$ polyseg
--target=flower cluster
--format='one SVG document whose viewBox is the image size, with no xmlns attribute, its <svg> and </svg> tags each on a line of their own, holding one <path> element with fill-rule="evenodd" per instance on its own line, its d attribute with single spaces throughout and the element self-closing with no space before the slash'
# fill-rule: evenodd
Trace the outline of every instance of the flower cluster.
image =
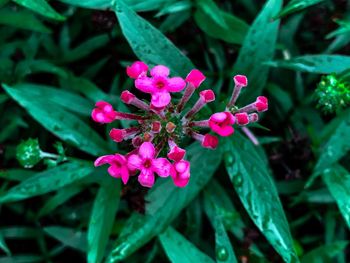
<svg viewBox="0 0 350 263">
<path fill-rule="evenodd" d="M 241 74 L 234 77 L 235 86 L 231 98 L 226 107 L 225 111 L 212 114 L 208 120 L 196 120 L 196 114 L 207 104 L 215 100 L 215 94 L 211 89 L 199 91 L 199 97 L 193 106 L 188 109 L 187 104 L 192 96 L 199 88 L 206 77 L 197 69 L 192 70 L 185 79 L 178 77 L 169 77 L 170 71 L 166 66 L 158 65 L 152 68 L 148 75 L 149 67 L 144 63 L 139 61 L 126 68 L 127 75 L 134 80 L 135 87 L 139 90 L 150 95 L 151 99 L 150 103 L 146 103 L 128 90 L 122 91 L 121 100 L 126 104 L 131 105 L 143 111 L 142 115 L 118 112 L 109 103 L 102 101 L 96 103 L 96 107 L 92 112 L 92 119 L 99 123 L 110 123 L 116 120 L 131 120 L 136 121 L 137 125 L 124 129 L 113 128 L 110 132 L 111 139 L 118 143 L 129 139 L 134 149 L 126 155 L 116 154 L 99 157 L 95 162 L 95 166 L 109 164 L 108 172 L 111 176 L 122 179 L 125 185 L 128 181 L 130 176 L 138 174 L 138 180 L 141 185 L 147 187 L 152 187 L 155 181 L 155 174 L 161 177 L 171 176 L 175 185 L 179 187 L 184 187 L 188 184 L 190 177 L 190 162 L 185 160 L 186 150 L 180 147 L 184 137 L 190 137 L 200 142 L 203 147 L 213 149 L 218 146 L 218 138 L 210 133 L 199 133 L 201 129 L 210 130 L 220 136 L 231 136 L 234 132 L 233 124 L 244 125 L 258 121 L 258 112 L 266 111 L 268 107 L 268 100 L 262 96 L 258 97 L 255 102 L 241 108 L 236 107 L 235 103 L 240 93 L 241 89 L 247 86 L 247 78 Z M 180 92 L 183 91 L 182 97 L 176 105 L 171 102 L 171 93 Z M 168 158 L 158 157 L 163 153 Z"/>
</svg>

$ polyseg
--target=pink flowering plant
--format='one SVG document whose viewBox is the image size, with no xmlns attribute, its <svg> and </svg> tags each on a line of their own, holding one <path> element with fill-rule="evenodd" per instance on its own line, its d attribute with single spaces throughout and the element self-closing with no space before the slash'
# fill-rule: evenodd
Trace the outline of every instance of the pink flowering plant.
<svg viewBox="0 0 350 263">
<path fill-rule="evenodd" d="M 219 143 L 219 137 L 233 136 L 235 130 L 234 126 L 244 126 L 258 121 L 259 117 L 257 113 L 268 110 L 268 101 L 266 97 L 258 96 L 255 102 L 240 108 L 235 105 L 242 89 L 245 89 L 248 85 L 247 77 L 243 75 L 237 75 L 233 77 L 234 87 L 231 97 L 223 111 L 213 113 L 208 119 L 202 120 L 198 115 L 201 109 L 216 99 L 214 91 L 210 89 L 201 90 L 200 86 L 206 79 L 205 75 L 197 69 L 191 70 L 185 78 L 177 76 L 170 77 L 170 69 L 164 65 L 157 65 L 150 69 L 148 65 L 141 61 L 136 61 L 126 69 L 127 75 L 134 80 L 135 89 L 150 95 L 150 102 L 144 101 L 132 93 L 133 89 L 123 91 L 120 96 L 122 102 L 133 107 L 139 111 L 135 114 L 116 111 L 110 103 L 103 101 L 98 101 L 92 111 L 91 117 L 96 123 L 105 124 L 120 120 L 129 120 L 134 122 L 131 127 L 122 129 L 112 128 L 109 133 L 110 139 L 117 143 L 128 141 L 132 150 L 124 155 L 117 153 L 99 157 L 95 162 L 95 166 L 109 164 L 108 173 L 115 178 L 121 178 L 123 183 L 127 184 L 131 176 L 137 176 L 139 182 L 142 186 L 150 188 L 154 185 L 157 176 L 162 177 L 171 177 L 175 185 L 179 187 L 186 187 L 190 180 L 191 164 L 186 158 L 185 142 L 186 137 L 196 140 L 202 147 L 215 150 Z M 192 106 L 189 102 L 192 96 L 200 96 Z M 181 98 L 177 99 L 170 95 L 181 92 Z"/>
</svg>

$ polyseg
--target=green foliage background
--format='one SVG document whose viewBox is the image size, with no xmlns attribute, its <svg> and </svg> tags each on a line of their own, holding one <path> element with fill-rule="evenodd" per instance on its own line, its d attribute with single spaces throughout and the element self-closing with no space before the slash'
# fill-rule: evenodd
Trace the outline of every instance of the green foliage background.
<svg viewBox="0 0 350 263">
<path fill-rule="evenodd" d="M 11 0 L 0 0 L 0 159 L 0 262 L 173 262 L 178 263 L 191 262 L 349 262 L 350 192 L 349 153 L 350 147 L 350 110 L 335 104 L 336 111 L 326 115 L 317 107 L 315 90 L 323 75 L 332 74 L 348 88 L 350 63 L 349 49 L 350 37 L 350 1 L 332 0 L 247 0 L 225 1 L 201 0 Z M 203 86 L 215 90 L 218 100 L 204 114 L 220 109 L 232 90 L 232 76 L 238 73 L 248 75 L 249 86 L 239 99 L 239 104 L 245 105 L 261 94 L 269 97 L 270 110 L 263 114 L 259 125 L 250 126 L 260 141 L 260 146 L 255 146 L 237 129 L 233 137 L 220 140 L 220 147 L 215 151 L 206 150 L 195 144 L 189 146 L 187 158 L 191 161 L 191 181 L 185 189 L 176 188 L 170 180 L 159 180 L 149 192 L 132 181 L 127 187 L 107 175 L 106 169 L 93 167 L 94 157 L 114 152 L 125 152 L 128 147 L 109 142 L 106 135 L 109 130 L 90 121 L 90 113 L 97 100 L 109 100 L 118 110 L 129 111 L 118 98 L 121 91 L 132 87 L 132 82 L 125 77 L 125 66 L 136 60 L 142 60 L 151 65 L 164 64 L 171 68 L 172 74 L 184 77 L 193 67 L 202 70 L 208 78 Z M 27 156 L 22 161 L 34 161 L 32 169 L 23 169 L 16 159 L 16 147 L 27 138 L 35 138 L 31 151 L 45 152 L 38 161 Z"/>
</svg>

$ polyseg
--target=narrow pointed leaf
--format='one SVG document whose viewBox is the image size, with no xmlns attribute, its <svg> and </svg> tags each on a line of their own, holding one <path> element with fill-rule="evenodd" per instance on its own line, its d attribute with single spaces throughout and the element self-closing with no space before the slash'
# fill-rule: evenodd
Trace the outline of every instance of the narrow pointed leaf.
<svg viewBox="0 0 350 263">
<path fill-rule="evenodd" d="M 338 241 L 331 244 L 324 245 L 317 248 L 304 255 L 301 261 L 301 263 L 314 263 L 329 262 L 333 262 L 332 259 L 334 257 L 340 253 L 345 249 L 348 244 L 348 241 Z"/>
<path fill-rule="evenodd" d="M 45 227 L 44 230 L 48 235 L 56 239 L 65 245 L 66 245 L 73 248 L 83 252 L 86 252 L 87 248 L 87 242 L 86 233 L 78 231 L 75 229 L 68 228 L 59 226 L 51 226 L 49 227 Z"/>
<path fill-rule="evenodd" d="M 66 163 L 51 169 L 41 172 L 34 176 L 33 176 L 10 189 L 2 195 L 0 197 L 0 203 L 19 201 L 36 196 L 45 194 L 59 189 L 65 186 L 73 183 L 86 177 L 93 172 L 94 168 L 92 164 L 88 162 L 79 162 L 76 161 L 72 162 Z"/>
<path fill-rule="evenodd" d="M 121 0 L 117 0 L 117 2 L 115 10 L 123 33 L 137 57 L 141 60 L 152 65 L 160 64 L 168 66 L 173 72 L 173 74 L 178 74 L 182 76 L 186 76 L 194 66 L 188 58 L 168 39 L 157 29 L 148 22 L 139 16 L 132 10 Z"/>
<path fill-rule="evenodd" d="M 179 214 L 198 194 L 201 190 L 209 181 L 221 161 L 221 152 L 218 150 L 213 151 L 204 149 L 197 143 L 187 148 L 187 158 L 191 163 L 191 176 L 189 184 L 184 188 L 179 188 L 174 185 L 170 178 L 164 179 L 159 178 L 157 183 L 146 197 L 148 203 L 145 216 L 135 213 L 131 216 L 118 239 L 116 245 L 109 258 L 108 262 L 116 262 L 124 259 L 148 242 L 154 237 L 166 229 Z"/>
<path fill-rule="evenodd" d="M 111 8 L 111 7 L 113 0 L 83 0 L 85 1 L 79 0 L 58 0 L 60 1 L 67 4 L 74 6 L 76 6 L 86 8 L 103 10 Z"/>
<path fill-rule="evenodd" d="M 214 23 L 215 23 L 221 27 L 226 29 L 229 27 L 228 26 L 222 14 L 220 9 L 213 0 L 196 0 L 197 6 L 197 8 L 203 12 L 206 16 L 207 17 L 214 21 Z"/>
<path fill-rule="evenodd" d="M 235 74 L 240 74 L 247 75 L 250 85 L 244 94 L 243 101 L 240 100 L 243 104 L 252 102 L 256 97 L 260 95 L 267 81 L 269 71 L 269 67 L 262 64 L 271 60 L 272 60 L 274 55 L 279 25 L 279 21 L 272 21 L 272 18 L 280 11 L 282 4 L 282 0 L 268 0 L 263 8 L 250 27 L 248 32 L 245 38 L 234 67 Z"/>
<path fill-rule="evenodd" d="M 88 231 L 88 246 L 87 261 L 91 263 L 97 263 L 101 262 L 105 254 L 106 248 L 111 232 L 119 204 L 120 194 L 120 181 L 108 176 L 108 183 L 101 185 L 97 195 L 95 199 L 91 215 Z"/>
<path fill-rule="evenodd" d="M 323 175 L 323 179 L 327 186 L 330 192 L 336 201 L 340 211 L 349 228 L 350 228 L 350 172 L 340 165 L 336 165 L 331 168 L 324 171 Z"/>
<path fill-rule="evenodd" d="M 225 158 L 225 162 L 228 173 L 235 189 L 244 207 L 253 221 L 274 248 L 281 256 L 286 263 L 299 262 L 293 247 L 293 243 L 290 232 L 289 226 L 287 221 L 274 183 L 269 172 L 267 165 L 256 147 L 250 141 L 239 134 L 235 132 L 235 140 L 231 140 L 228 144 L 227 152 Z"/>
<path fill-rule="evenodd" d="M 61 21 L 65 20 L 65 17 L 61 15 L 57 12 L 48 4 L 46 0 L 11 0 L 14 2 L 31 10 L 45 17 Z"/>
<path fill-rule="evenodd" d="M 292 0 L 287 4 L 277 16 L 276 18 L 280 18 L 293 13 L 300 11 L 309 7 L 313 5 L 315 5 L 324 1 L 325 0 Z"/>
<path fill-rule="evenodd" d="M 208 256 L 202 252 L 193 244 L 171 227 L 170 227 L 159 236 L 159 238 L 164 250 L 171 262 L 176 263 L 191 263 L 195 262 L 208 263 L 214 263 L 214 261 Z"/>
<path fill-rule="evenodd" d="M 292 69 L 291 70 L 313 73 L 322 74 L 340 73 L 350 67 L 350 56 L 336 55 L 307 55 L 305 56 L 295 57 L 291 59 L 287 60 L 280 60 L 269 62 L 266 64 L 273 67 Z"/>
</svg>

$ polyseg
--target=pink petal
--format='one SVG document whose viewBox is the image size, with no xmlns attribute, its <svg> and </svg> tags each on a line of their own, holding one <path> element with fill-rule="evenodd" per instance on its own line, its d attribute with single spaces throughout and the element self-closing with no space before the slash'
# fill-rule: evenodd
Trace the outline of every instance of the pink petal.
<svg viewBox="0 0 350 263">
<path fill-rule="evenodd" d="M 108 168 L 108 172 L 112 177 L 119 178 L 120 178 L 121 174 L 120 168 L 116 167 L 118 166 L 112 165 Z"/>
<path fill-rule="evenodd" d="M 165 158 L 159 158 L 154 160 L 153 159 L 152 165 L 153 171 L 157 173 L 158 175 L 162 177 L 166 177 L 170 175 L 171 163 Z"/>
<path fill-rule="evenodd" d="M 159 76 L 166 77 L 168 76 L 170 72 L 169 68 L 165 67 L 167 66 L 160 65 L 156 65 L 158 66 L 153 67 L 150 73 L 153 77 Z"/>
<path fill-rule="evenodd" d="M 113 155 L 104 155 L 106 156 L 102 156 L 95 160 L 94 165 L 95 167 L 103 165 L 108 163 L 108 164 L 112 163 L 115 159 L 115 156 Z"/>
<path fill-rule="evenodd" d="M 140 147 L 139 150 L 139 156 L 143 159 L 153 159 L 155 156 L 155 149 L 152 143 L 148 142 L 144 142 Z"/>
<path fill-rule="evenodd" d="M 173 178 L 173 183 L 174 181 L 175 186 L 182 188 L 186 186 L 187 186 L 188 182 L 189 183 L 190 176 L 188 173 L 188 177 L 184 179 L 178 178 L 177 177 Z"/>
<path fill-rule="evenodd" d="M 235 84 L 235 85 L 239 86 L 244 87 L 248 85 L 248 81 L 246 76 L 242 75 L 237 75 L 233 77 Z"/>
<path fill-rule="evenodd" d="M 155 179 L 153 172 L 149 169 L 143 169 L 138 177 L 138 180 L 141 185 L 145 187 L 151 188 L 153 186 Z"/>
<path fill-rule="evenodd" d="M 167 90 L 170 92 L 179 92 L 185 88 L 186 84 L 186 82 L 180 77 L 172 77 L 174 78 L 169 78 L 168 81 Z"/>
<path fill-rule="evenodd" d="M 224 121 L 227 117 L 226 113 L 224 112 L 219 112 L 218 113 L 214 113 L 212 116 L 211 114 L 210 121 L 220 122 Z"/>
<path fill-rule="evenodd" d="M 120 170 L 122 180 L 125 185 L 128 182 L 129 178 L 129 171 L 127 167 L 126 166 L 122 166 Z"/>
<path fill-rule="evenodd" d="M 141 158 L 137 155 L 135 154 L 133 154 L 128 157 L 128 166 L 131 170 L 135 170 L 136 169 L 141 170 L 143 168 L 142 163 L 143 163 Z"/>
<path fill-rule="evenodd" d="M 249 118 L 247 113 L 245 112 L 241 113 L 236 113 L 235 116 L 238 124 L 241 125 L 247 125 L 249 122 Z"/>
<path fill-rule="evenodd" d="M 151 101 L 152 105 L 153 106 L 157 108 L 161 108 L 166 106 L 170 103 L 171 99 L 171 97 L 169 93 L 164 91 L 165 92 L 160 92 L 154 93 L 153 92 L 152 97 Z"/>
<path fill-rule="evenodd" d="M 211 102 L 215 100 L 215 94 L 212 90 L 208 89 L 210 90 L 204 90 L 200 92 L 200 96 L 206 103 Z"/>
<path fill-rule="evenodd" d="M 204 134 L 204 138 L 202 142 L 202 146 L 206 148 L 215 149 L 217 147 L 218 143 L 219 142 L 217 137 L 210 134 L 206 134 L 205 136 Z"/>
<path fill-rule="evenodd" d="M 124 103 L 129 104 L 134 100 L 136 96 L 130 92 L 126 90 L 124 90 L 121 94 L 120 99 L 121 97 L 121 99 Z"/>
<path fill-rule="evenodd" d="M 143 92 L 148 93 L 152 93 L 157 91 L 153 84 L 153 79 L 147 77 L 143 77 L 135 80 L 135 87 Z"/>
<path fill-rule="evenodd" d="M 180 161 L 174 164 L 174 166 L 176 170 L 178 173 L 182 173 L 189 172 L 190 168 L 190 162 L 183 160 L 181 161 Z"/>
<path fill-rule="evenodd" d="M 205 79 L 206 78 L 201 71 L 197 70 L 198 69 L 194 69 L 187 75 L 186 80 L 186 81 L 191 83 L 195 88 L 198 88 Z"/>
<path fill-rule="evenodd" d="M 148 68 L 148 67 L 144 62 L 140 61 L 137 61 L 132 64 L 132 65 L 127 67 L 126 71 L 128 76 L 131 78 L 136 79 L 147 74 Z"/>
<path fill-rule="evenodd" d="M 124 134 L 123 129 L 119 129 L 113 128 L 110 132 L 109 134 L 112 140 L 116 142 L 120 142 L 123 141 L 124 137 Z"/>
<path fill-rule="evenodd" d="M 232 135 L 234 132 L 234 128 L 231 126 L 227 126 L 223 127 L 219 130 L 216 132 L 221 136 L 226 137 Z"/>
<path fill-rule="evenodd" d="M 168 158 L 174 161 L 179 161 L 183 159 L 186 153 L 186 150 L 183 149 L 177 146 L 174 146 L 167 155 Z"/>
</svg>

